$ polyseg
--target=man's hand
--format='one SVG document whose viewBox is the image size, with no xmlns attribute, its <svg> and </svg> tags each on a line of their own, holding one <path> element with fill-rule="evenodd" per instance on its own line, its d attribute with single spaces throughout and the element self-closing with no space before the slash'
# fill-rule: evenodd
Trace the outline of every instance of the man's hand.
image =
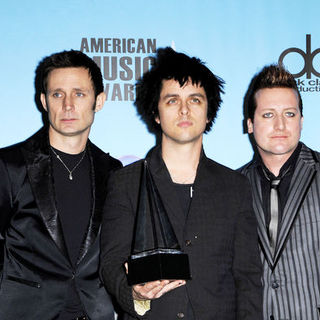
<svg viewBox="0 0 320 320">
<path fill-rule="evenodd" d="M 139 284 L 132 286 L 132 291 L 133 299 L 136 300 L 149 300 L 156 299 L 160 297 L 166 293 L 174 289 L 183 285 L 185 285 L 185 280 L 157 280 L 159 281 L 154 281 L 145 283 L 143 284 Z"/>
<path fill-rule="evenodd" d="M 158 281 L 146 282 L 148 283 L 133 285 L 132 287 L 132 291 L 133 299 L 136 300 L 149 300 L 156 299 L 160 297 L 164 294 L 174 289 L 183 285 L 185 285 L 186 281 L 184 280 L 156 280 Z M 128 274 L 128 263 L 125 263 L 126 274 L 127 272 Z"/>
</svg>

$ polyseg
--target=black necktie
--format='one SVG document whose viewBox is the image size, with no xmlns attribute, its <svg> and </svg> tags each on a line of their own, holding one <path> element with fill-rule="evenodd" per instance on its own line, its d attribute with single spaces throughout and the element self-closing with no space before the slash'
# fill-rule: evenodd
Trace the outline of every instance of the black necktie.
<svg viewBox="0 0 320 320">
<path fill-rule="evenodd" d="M 270 201 L 270 213 L 271 217 L 269 227 L 270 245 L 272 254 L 274 255 L 276 245 L 278 228 L 279 220 L 279 199 L 278 188 L 280 181 L 280 179 L 273 179 L 275 180 L 271 180 Z"/>
</svg>

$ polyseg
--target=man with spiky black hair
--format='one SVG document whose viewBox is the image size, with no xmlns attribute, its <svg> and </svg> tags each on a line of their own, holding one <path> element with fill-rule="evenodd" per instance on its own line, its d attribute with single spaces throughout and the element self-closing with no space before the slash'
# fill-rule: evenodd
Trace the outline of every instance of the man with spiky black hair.
<svg viewBox="0 0 320 320">
<path fill-rule="evenodd" d="M 141 172 L 143 161 L 139 161 L 115 173 L 108 184 L 108 192 L 104 210 L 101 244 L 101 274 L 108 291 L 115 295 L 121 307 L 125 310 L 127 319 L 139 317 L 155 320 L 172 319 L 249 319 L 256 320 L 261 319 L 261 264 L 259 260 L 255 219 L 251 206 L 251 195 L 248 182 L 244 177 L 206 157 L 202 147 L 203 133 L 209 132 L 220 106 L 223 81 L 212 73 L 199 59 L 176 52 L 170 48 L 158 49 L 152 68 L 136 83 L 137 95 L 135 105 L 139 114 L 149 130 L 160 137 L 159 145 L 149 151 L 146 157 L 151 175 L 160 195 L 181 248 L 189 257 L 192 280 L 172 280 L 164 279 L 128 286 L 125 269 L 127 259 L 131 252 L 135 216 L 138 204 Z"/>
<path fill-rule="evenodd" d="M 208 104 L 207 111 L 207 121 L 204 132 L 205 133 L 209 132 L 216 117 L 222 101 L 221 96 L 223 92 L 223 80 L 213 75 L 209 69 L 197 58 L 191 58 L 183 54 L 178 54 L 169 48 L 157 50 L 157 59 L 153 60 L 153 68 L 148 72 L 136 83 L 137 95 L 135 102 L 138 113 L 147 125 L 150 132 L 158 134 L 162 132 L 161 127 L 155 119 L 159 112 L 158 108 L 158 104 L 163 84 L 163 80 L 173 79 L 179 83 L 181 87 L 190 80 L 192 84 L 200 84 L 205 91 Z"/>
</svg>

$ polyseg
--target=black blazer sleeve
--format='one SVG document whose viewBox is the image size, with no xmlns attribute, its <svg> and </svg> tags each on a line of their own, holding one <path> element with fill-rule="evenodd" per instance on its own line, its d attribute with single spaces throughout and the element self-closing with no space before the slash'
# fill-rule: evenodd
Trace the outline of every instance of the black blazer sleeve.
<svg viewBox="0 0 320 320">
<path fill-rule="evenodd" d="M 127 190 L 138 191 L 138 180 L 126 171 L 121 170 L 114 173 L 109 179 L 107 196 L 104 208 L 102 225 L 101 240 L 101 277 L 108 291 L 115 296 L 121 308 L 126 312 L 134 316 L 138 316 L 135 312 L 132 296 L 132 289 L 127 283 L 126 275 L 124 265 L 130 254 L 134 221 L 134 215 L 136 203 L 132 203 L 129 197 Z"/>
<path fill-rule="evenodd" d="M 261 278 L 262 270 L 258 247 L 258 240 L 256 219 L 251 204 L 252 204 L 251 191 L 248 181 L 245 181 L 242 190 L 242 194 L 238 196 L 241 210 L 237 216 L 237 222 L 235 226 L 233 271 L 235 280 L 237 299 L 237 319 L 249 320 L 262 319 L 262 315 L 261 311 L 262 301 Z"/>
<path fill-rule="evenodd" d="M 4 235 L 11 210 L 11 191 L 9 178 L 7 169 L 5 164 L 0 154 L 0 211 L 0 273 L 1 275 L 3 266 L 4 246 Z"/>
</svg>

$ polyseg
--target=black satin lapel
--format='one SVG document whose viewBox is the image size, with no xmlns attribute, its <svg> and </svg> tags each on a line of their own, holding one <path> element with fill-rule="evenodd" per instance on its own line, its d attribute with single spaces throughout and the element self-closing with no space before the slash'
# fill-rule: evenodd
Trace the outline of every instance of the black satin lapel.
<svg viewBox="0 0 320 320">
<path fill-rule="evenodd" d="M 52 176 L 51 163 L 49 154 L 41 153 L 39 149 L 35 152 L 23 149 L 22 152 L 26 161 L 27 171 L 31 187 L 41 216 L 50 235 L 58 247 L 63 252 L 64 256 L 68 256 L 63 236 L 62 228 L 59 219 L 54 197 L 54 190 Z"/>
<path fill-rule="evenodd" d="M 83 242 L 81 246 L 77 263 L 79 263 L 87 253 L 89 249 L 96 239 L 100 229 L 102 217 L 102 212 L 107 190 L 106 188 L 107 180 L 110 170 L 108 161 L 103 161 L 104 157 L 100 156 L 104 154 L 102 152 L 89 142 L 87 147 L 90 160 L 91 168 L 91 181 L 92 199 L 92 203 L 90 219 L 88 228 Z"/>
<path fill-rule="evenodd" d="M 275 257 L 275 264 L 280 256 L 291 229 L 305 197 L 311 185 L 313 179 L 316 173 L 315 168 L 311 165 L 306 165 L 305 161 L 300 158 L 297 163 L 293 177 L 291 182 L 290 187 L 288 192 L 289 196 L 286 203 L 283 214 L 283 218 L 279 232 L 278 240 Z"/>
</svg>

